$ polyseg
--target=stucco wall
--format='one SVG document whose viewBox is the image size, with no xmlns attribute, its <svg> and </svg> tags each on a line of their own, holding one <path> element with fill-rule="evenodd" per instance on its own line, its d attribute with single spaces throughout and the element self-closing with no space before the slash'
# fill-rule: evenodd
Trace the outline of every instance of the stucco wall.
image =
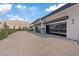
<svg viewBox="0 0 79 59">
<path fill-rule="evenodd" d="M 79 40 L 79 4 L 77 4 L 73 6 L 62 11 L 56 14 L 50 16 L 44 19 L 46 23 L 47 22 L 51 20 L 53 20 L 60 17 L 65 16 L 69 16 L 69 19 L 67 19 L 67 38 L 70 39 L 75 40 Z M 74 25 L 73 23 L 74 20 Z"/>
<path fill-rule="evenodd" d="M 67 38 L 74 40 L 79 40 L 79 4 L 78 4 L 74 6 L 73 7 L 68 9 L 67 12 L 68 17 L 69 15 L 69 19 L 67 21 Z"/>
<path fill-rule="evenodd" d="M 75 40 L 79 40 L 79 4 L 77 4 L 75 5 L 70 7 L 64 10 L 53 15 L 47 17 L 43 19 L 43 22 L 47 22 L 51 20 L 53 20 L 57 18 L 59 18 L 63 16 L 69 16 L 69 19 L 67 19 L 67 38 L 70 39 Z M 36 24 L 40 23 L 40 19 L 37 23 L 36 21 Z M 74 20 L 74 25 L 73 23 Z"/>
</svg>

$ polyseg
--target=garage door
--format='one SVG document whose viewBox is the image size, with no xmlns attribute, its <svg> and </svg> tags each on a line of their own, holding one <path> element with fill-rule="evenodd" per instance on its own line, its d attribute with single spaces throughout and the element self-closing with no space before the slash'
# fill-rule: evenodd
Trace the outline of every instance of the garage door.
<svg viewBox="0 0 79 59">
<path fill-rule="evenodd" d="M 66 36 L 66 32 L 67 28 L 66 30 L 67 26 L 67 22 L 63 22 L 65 21 L 61 22 L 55 22 L 52 24 L 47 25 L 46 28 L 46 33 L 59 35 Z"/>
</svg>

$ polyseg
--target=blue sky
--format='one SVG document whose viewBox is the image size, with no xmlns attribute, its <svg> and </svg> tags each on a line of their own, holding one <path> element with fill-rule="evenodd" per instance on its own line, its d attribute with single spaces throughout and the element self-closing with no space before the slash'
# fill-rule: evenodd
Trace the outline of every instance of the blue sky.
<svg viewBox="0 0 79 59">
<path fill-rule="evenodd" d="M 65 4 L 55 3 L 13 3 L 11 4 L 0 4 L 0 20 L 20 20 L 32 22 L 37 19 L 44 16 L 53 11 L 59 8 Z"/>
</svg>

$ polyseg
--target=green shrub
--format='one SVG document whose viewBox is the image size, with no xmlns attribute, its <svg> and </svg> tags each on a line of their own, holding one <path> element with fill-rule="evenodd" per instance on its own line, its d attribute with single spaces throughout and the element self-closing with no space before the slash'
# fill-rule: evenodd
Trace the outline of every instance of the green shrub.
<svg viewBox="0 0 79 59">
<path fill-rule="evenodd" d="M 1 29 L 0 32 L 0 40 L 4 38 L 13 33 L 17 31 L 26 31 L 23 29 Z"/>
<path fill-rule="evenodd" d="M 5 29 L 1 29 L 0 32 L 0 40 L 8 36 L 8 35 Z"/>
<path fill-rule="evenodd" d="M 9 36 L 11 34 L 17 31 L 14 29 L 8 29 L 6 30 Z"/>
<path fill-rule="evenodd" d="M 13 33 L 17 31 L 14 29 L 1 29 L 0 32 L 0 40 L 4 38 Z"/>
</svg>

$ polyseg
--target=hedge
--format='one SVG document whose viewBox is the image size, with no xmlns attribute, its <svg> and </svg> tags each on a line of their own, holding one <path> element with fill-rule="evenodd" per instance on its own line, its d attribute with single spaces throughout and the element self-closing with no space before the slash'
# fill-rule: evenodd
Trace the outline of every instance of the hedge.
<svg viewBox="0 0 79 59">
<path fill-rule="evenodd" d="M 0 40 L 4 38 L 13 33 L 17 31 L 27 31 L 23 29 L 1 29 L 0 32 Z"/>
</svg>

